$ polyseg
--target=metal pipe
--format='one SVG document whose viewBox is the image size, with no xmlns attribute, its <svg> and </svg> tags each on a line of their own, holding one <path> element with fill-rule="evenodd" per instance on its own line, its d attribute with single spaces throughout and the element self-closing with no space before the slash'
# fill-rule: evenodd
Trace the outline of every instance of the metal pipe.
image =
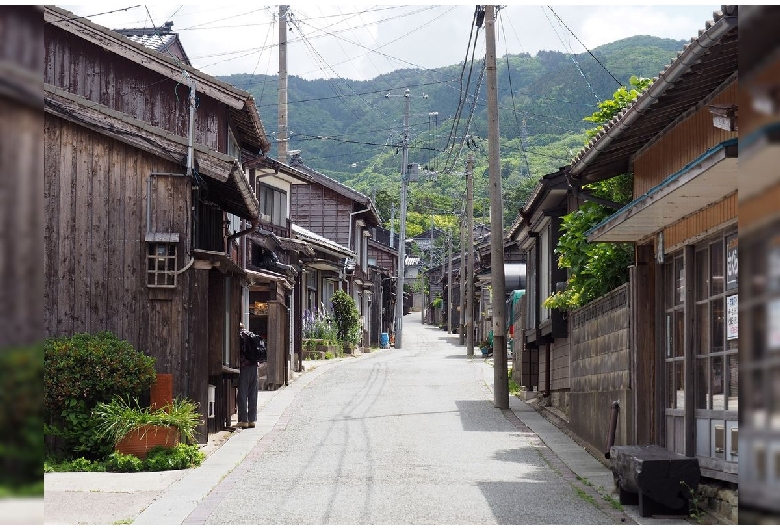
<svg viewBox="0 0 780 530">
<path fill-rule="evenodd" d="M 194 134 L 195 118 L 196 96 L 195 80 L 184 70 L 184 75 L 189 79 L 190 83 L 189 106 L 189 124 L 188 137 L 187 160 L 187 176 L 192 176 L 194 164 Z"/>
<path fill-rule="evenodd" d="M 363 213 L 370 211 L 370 207 L 360 211 L 350 213 L 350 217 L 348 237 L 348 243 L 347 248 L 352 251 L 352 243 L 351 239 L 352 235 L 352 228 L 353 222 L 352 224 L 353 216 L 355 215 Z"/>
<path fill-rule="evenodd" d="M 606 451 L 604 455 L 606 459 L 610 459 L 610 450 L 614 443 L 617 424 L 620 406 L 620 401 L 613 401 L 611 406 L 609 431 L 608 435 Z"/>
</svg>

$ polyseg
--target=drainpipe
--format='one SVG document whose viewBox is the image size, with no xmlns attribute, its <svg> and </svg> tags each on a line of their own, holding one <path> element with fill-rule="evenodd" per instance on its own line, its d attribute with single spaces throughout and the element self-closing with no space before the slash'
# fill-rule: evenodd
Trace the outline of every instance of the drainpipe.
<svg viewBox="0 0 780 530">
<path fill-rule="evenodd" d="M 619 414 L 620 404 L 619 400 L 617 401 L 613 401 L 611 405 L 610 422 L 606 451 L 604 455 L 606 459 L 610 459 L 610 449 L 614 444 L 618 418 Z"/>
<path fill-rule="evenodd" d="M 370 211 L 370 207 L 360 211 L 350 213 L 349 232 L 347 249 L 352 250 L 352 242 L 351 238 L 352 234 L 353 216 L 359 214 L 364 213 Z"/>
<path fill-rule="evenodd" d="M 190 83 L 189 106 L 189 124 L 188 137 L 187 160 L 187 176 L 192 176 L 194 164 L 194 133 L 195 119 L 196 97 L 196 87 L 194 78 L 192 78 L 188 72 L 184 71 L 183 73 L 185 77 L 189 79 Z"/>
</svg>

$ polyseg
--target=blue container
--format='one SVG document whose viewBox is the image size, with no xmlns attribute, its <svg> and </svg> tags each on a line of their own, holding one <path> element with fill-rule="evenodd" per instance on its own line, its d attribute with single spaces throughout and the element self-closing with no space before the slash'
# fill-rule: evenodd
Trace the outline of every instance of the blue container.
<svg viewBox="0 0 780 530">
<path fill-rule="evenodd" d="M 380 347 L 383 348 L 388 348 L 389 346 L 389 334 L 387 333 L 381 333 L 380 340 Z"/>
</svg>

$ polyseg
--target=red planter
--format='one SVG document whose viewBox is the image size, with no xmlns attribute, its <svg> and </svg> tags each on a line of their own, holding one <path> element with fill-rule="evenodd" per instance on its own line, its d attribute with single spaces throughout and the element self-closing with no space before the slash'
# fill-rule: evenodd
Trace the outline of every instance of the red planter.
<svg viewBox="0 0 780 530">
<path fill-rule="evenodd" d="M 123 454 L 130 454 L 138 457 L 142 459 L 146 458 L 148 451 L 156 446 L 173 447 L 179 443 L 180 439 L 180 435 L 177 427 L 144 426 L 131 431 L 121 440 L 115 446 L 116 451 Z"/>
</svg>

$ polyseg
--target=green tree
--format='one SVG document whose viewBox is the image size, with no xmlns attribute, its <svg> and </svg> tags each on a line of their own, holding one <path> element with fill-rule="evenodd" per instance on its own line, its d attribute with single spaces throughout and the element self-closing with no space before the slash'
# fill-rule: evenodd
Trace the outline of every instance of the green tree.
<svg viewBox="0 0 780 530">
<path fill-rule="evenodd" d="M 561 234 L 555 252 L 558 256 L 558 266 L 570 269 L 566 289 L 554 294 L 544 301 L 545 307 L 569 310 L 582 306 L 628 281 L 628 268 L 633 261 L 633 244 L 588 243 L 586 233 L 613 213 L 612 209 L 592 201 L 587 201 L 578 209 L 562 217 Z M 588 142 L 599 130 L 622 110 L 629 105 L 651 84 L 651 80 L 632 76 L 629 81 L 632 88 L 623 86 L 613 93 L 613 99 L 599 103 L 599 109 L 583 120 L 596 124 L 596 127 L 587 131 Z M 631 174 L 624 174 L 607 180 L 585 186 L 586 190 L 593 195 L 621 204 L 629 202 L 633 194 L 633 179 Z"/>
<path fill-rule="evenodd" d="M 334 318 L 338 332 L 337 337 L 342 343 L 355 345 L 359 344 L 361 331 L 360 316 L 354 299 L 347 293 L 343 290 L 338 290 L 333 296 L 331 300 L 334 314 Z"/>
</svg>

